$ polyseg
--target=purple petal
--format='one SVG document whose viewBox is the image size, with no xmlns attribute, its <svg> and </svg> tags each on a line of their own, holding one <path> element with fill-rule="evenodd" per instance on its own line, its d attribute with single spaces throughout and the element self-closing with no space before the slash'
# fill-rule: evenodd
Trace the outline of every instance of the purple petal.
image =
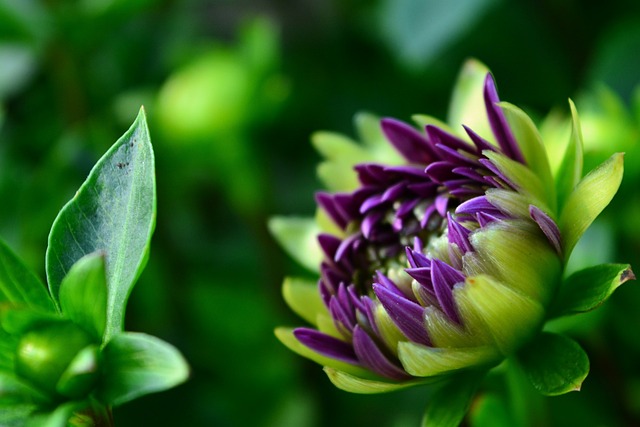
<svg viewBox="0 0 640 427">
<path fill-rule="evenodd" d="M 354 167 L 355 170 L 361 183 L 366 186 L 369 185 L 378 186 L 381 184 L 383 184 L 386 179 L 387 175 L 384 171 L 384 166 L 376 164 L 359 164 Z"/>
<path fill-rule="evenodd" d="M 377 270 L 375 279 L 379 286 L 383 287 L 388 290 L 388 291 L 401 297 L 404 297 L 404 295 L 394 282 L 381 272 Z"/>
<path fill-rule="evenodd" d="M 348 251 L 353 251 L 353 247 L 357 240 L 362 237 L 358 234 L 353 235 L 349 236 L 341 242 L 338 248 L 334 257 L 334 262 L 339 262 L 343 261 Z"/>
<path fill-rule="evenodd" d="M 460 224 L 447 212 L 448 228 L 448 238 L 450 243 L 455 243 L 459 247 L 463 254 L 467 252 L 472 251 L 473 249 L 469 241 L 470 230 L 464 227 Z"/>
<path fill-rule="evenodd" d="M 529 205 L 529 212 L 531 217 L 538 225 L 556 251 L 560 256 L 562 253 L 561 233 L 557 225 L 553 219 L 540 209 L 533 205 Z"/>
<path fill-rule="evenodd" d="M 479 212 L 476 214 L 476 218 L 480 226 L 483 227 L 492 222 L 499 221 L 505 218 L 503 214 L 498 214 L 502 216 L 504 217 L 502 219 L 500 216 L 493 215 L 483 212 Z"/>
<path fill-rule="evenodd" d="M 379 374 L 385 377 L 397 380 L 404 380 L 410 377 L 405 371 L 389 360 L 373 339 L 360 327 L 356 326 L 354 330 L 353 345 L 355 353 L 362 364 L 362 365 Z"/>
<path fill-rule="evenodd" d="M 459 324 L 459 319 L 456 308 L 452 290 L 453 286 L 457 283 L 464 282 L 465 277 L 462 273 L 440 260 L 434 259 L 432 263 L 432 281 L 435 293 L 441 308 L 448 317 Z"/>
<path fill-rule="evenodd" d="M 447 194 L 441 194 L 436 197 L 434 203 L 437 211 L 443 218 L 447 215 L 447 210 L 450 199 Z"/>
<path fill-rule="evenodd" d="M 505 175 L 503 173 L 491 160 L 484 158 L 479 160 L 480 163 L 499 178 L 514 189 L 518 189 L 509 178 Z M 485 181 L 488 177 L 485 177 Z"/>
<path fill-rule="evenodd" d="M 462 125 L 470 138 L 477 148 L 477 154 L 480 154 L 482 151 L 487 150 L 495 151 L 495 147 L 489 143 L 486 139 L 483 138 L 474 131 L 466 126 Z"/>
<path fill-rule="evenodd" d="M 409 184 L 407 187 L 410 191 L 421 197 L 427 198 L 435 195 L 438 187 L 438 183 L 434 182 L 424 182 L 426 183 L 413 184 Z"/>
<path fill-rule="evenodd" d="M 483 175 L 479 173 L 475 167 L 456 167 L 452 169 L 452 173 L 459 175 L 469 178 L 480 183 L 484 183 L 483 180 Z"/>
<path fill-rule="evenodd" d="M 390 317 L 403 334 L 412 341 L 426 345 L 431 345 L 424 323 L 424 308 L 418 304 L 401 295 L 395 293 L 377 283 L 373 283 L 373 288 L 374 292 Z"/>
<path fill-rule="evenodd" d="M 413 268 L 427 267 L 431 268 L 431 260 L 426 256 L 419 252 L 419 250 L 413 249 L 406 247 L 406 253 L 409 265 Z"/>
<path fill-rule="evenodd" d="M 360 364 L 352 346 L 348 343 L 313 329 L 307 328 L 295 328 L 293 333 L 300 343 L 322 355 L 351 364 L 360 366 Z"/>
<path fill-rule="evenodd" d="M 335 203 L 332 195 L 324 192 L 318 192 L 315 197 L 317 203 L 329 216 L 340 228 L 345 229 L 349 221 L 349 217 L 337 207 Z"/>
<path fill-rule="evenodd" d="M 478 212 L 488 211 L 492 211 L 497 209 L 485 198 L 487 197 L 483 195 L 466 201 L 462 203 L 456 208 L 455 213 L 458 214 L 466 214 L 473 215 Z"/>
<path fill-rule="evenodd" d="M 339 246 L 340 246 L 341 240 L 335 236 L 324 233 L 319 235 L 318 235 L 317 239 L 322 250 L 327 258 L 334 259 L 336 253 Z"/>
<path fill-rule="evenodd" d="M 382 131 L 394 147 L 411 163 L 426 164 L 430 163 L 438 158 L 426 137 L 415 129 L 407 124 L 397 120 L 386 118 L 381 121 Z"/>
<path fill-rule="evenodd" d="M 424 172 L 433 180 L 439 183 L 441 183 L 449 179 L 453 179 L 457 176 L 452 170 L 457 166 L 453 163 L 448 161 L 439 161 L 431 164 L 426 167 Z"/>
<path fill-rule="evenodd" d="M 379 194 L 374 194 L 365 200 L 361 205 L 359 210 L 361 214 L 363 214 L 370 210 L 379 206 L 384 203 L 383 196 Z"/>
<path fill-rule="evenodd" d="M 477 156 L 473 155 L 461 153 L 445 145 L 441 144 L 437 144 L 436 147 L 441 155 L 442 158 L 447 160 L 455 164 L 460 165 L 475 165 L 477 160 Z"/>
<path fill-rule="evenodd" d="M 385 215 L 384 211 L 378 211 L 376 212 L 372 212 L 366 215 L 363 220 L 361 224 L 361 230 L 363 234 L 367 239 L 371 238 L 375 227 Z"/>
<path fill-rule="evenodd" d="M 431 267 L 419 267 L 417 268 L 409 268 L 405 269 L 406 273 L 416 280 L 420 284 L 429 288 L 433 288 L 431 277 Z"/>
<path fill-rule="evenodd" d="M 432 125 L 428 125 L 425 128 L 428 136 L 431 140 L 433 145 L 440 144 L 447 146 L 454 150 L 462 150 L 468 152 L 474 152 L 474 147 L 470 145 L 463 140 L 456 136 L 451 134 L 436 126 Z"/>
<path fill-rule="evenodd" d="M 384 170 L 388 175 L 397 175 L 395 179 L 424 179 L 424 167 L 419 167 L 407 165 L 402 165 L 398 166 L 386 166 Z"/>
<path fill-rule="evenodd" d="M 341 333 L 347 337 L 351 336 L 353 329 L 355 326 L 355 318 L 352 313 L 350 313 L 346 310 L 344 308 L 336 296 L 331 298 L 329 305 L 329 310 L 332 317 L 334 321 L 336 327 Z"/>
<path fill-rule="evenodd" d="M 491 74 L 487 74 L 485 81 L 484 94 L 485 104 L 489 121 L 491 126 L 492 131 L 503 153 L 512 159 L 525 164 L 524 158 L 518 145 L 508 125 L 508 123 L 501 108 L 496 104 L 500 102 L 497 92 L 495 84 Z"/>
<path fill-rule="evenodd" d="M 413 212 L 413 209 L 419 204 L 420 200 L 418 199 L 410 199 L 401 203 L 397 210 L 396 211 L 396 217 L 400 218 L 404 217 Z"/>
</svg>

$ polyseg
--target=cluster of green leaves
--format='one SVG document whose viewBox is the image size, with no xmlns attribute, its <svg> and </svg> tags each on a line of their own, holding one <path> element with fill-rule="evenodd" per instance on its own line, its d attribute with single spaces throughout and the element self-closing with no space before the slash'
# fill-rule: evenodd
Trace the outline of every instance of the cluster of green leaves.
<svg viewBox="0 0 640 427">
<path fill-rule="evenodd" d="M 49 427 L 75 425 L 112 424 L 111 408 L 146 394 L 171 388 L 187 379 L 188 367 L 180 353 L 171 345 L 155 337 L 141 333 L 124 332 L 124 317 L 127 299 L 148 258 L 150 241 L 155 224 L 156 200 L 154 158 L 144 113 L 142 109 L 133 125 L 98 162 L 76 194 L 60 211 L 51 229 L 46 258 L 47 288 L 4 243 L 0 243 L 0 325 L 0 424 L 13 426 L 36 425 Z"/>
</svg>

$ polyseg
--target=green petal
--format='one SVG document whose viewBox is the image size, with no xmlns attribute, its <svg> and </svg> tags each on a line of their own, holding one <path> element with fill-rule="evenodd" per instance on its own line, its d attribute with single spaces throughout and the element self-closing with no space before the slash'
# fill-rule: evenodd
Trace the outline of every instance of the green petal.
<svg viewBox="0 0 640 427">
<path fill-rule="evenodd" d="M 514 218 L 530 220 L 529 205 L 530 207 L 531 202 L 530 198 L 522 194 L 509 190 L 494 188 L 486 190 L 486 197 L 489 202 L 505 213 Z"/>
<path fill-rule="evenodd" d="M 588 374 L 589 370 L 589 361 L 587 355 L 577 342 L 564 336 L 550 333 L 542 333 L 534 340 L 519 351 L 517 357 L 525 372 L 534 387 L 541 393 L 548 396 L 560 395 L 573 391 L 579 391 L 582 383 Z"/>
<path fill-rule="evenodd" d="M 284 282 L 282 290 L 284 299 L 294 312 L 307 321 L 315 326 L 319 314 L 327 314 L 328 312 L 320 296 L 317 283 L 304 279 L 287 277 Z"/>
<path fill-rule="evenodd" d="M 102 358 L 103 375 L 97 393 L 101 401 L 116 406 L 147 394 L 167 390 L 187 380 L 189 373 L 189 368 L 181 353 L 170 344 L 155 337 L 140 333 L 127 332 L 116 335 L 107 343 L 102 352 Z"/>
<path fill-rule="evenodd" d="M 0 239 L 0 303 L 5 302 L 50 312 L 56 312 L 54 304 L 45 286 L 31 270 L 27 268 L 15 253 Z"/>
<path fill-rule="evenodd" d="M 409 374 L 419 377 L 427 377 L 445 374 L 462 369 L 494 363 L 502 357 L 495 346 L 455 348 L 428 347 L 420 344 L 409 342 L 401 342 L 398 346 L 398 356 L 404 368 Z"/>
<path fill-rule="evenodd" d="M 64 316 L 81 326 L 93 335 L 101 343 L 106 328 L 107 304 L 107 290 L 105 264 L 105 253 L 97 252 L 85 256 L 76 262 L 62 281 L 59 292 L 60 305 Z"/>
<path fill-rule="evenodd" d="M 544 318 L 544 308 L 540 303 L 510 288 L 488 276 L 467 277 L 464 285 L 454 287 L 454 294 L 461 317 L 466 323 L 467 319 L 474 321 L 480 320 L 489 334 L 493 337 L 495 343 L 503 355 L 507 355 L 511 353 L 534 333 L 541 325 Z"/>
<path fill-rule="evenodd" d="M 314 272 L 318 272 L 323 256 L 321 249 L 317 241 L 317 237 L 320 232 L 318 225 L 315 220 L 311 218 L 289 217 L 273 217 L 268 222 L 268 228 L 271 233 L 290 256 L 303 266 Z"/>
<path fill-rule="evenodd" d="M 432 306 L 425 308 L 425 323 L 429 337 L 434 347 L 476 347 L 493 342 L 476 329 L 473 324 L 466 324 L 463 326 L 451 321 L 441 310 Z"/>
<path fill-rule="evenodd" d="M 623 173 L 623 153 L 616 153 L 606 161 L 590 172 L 580 181 L 569 197 L 560 215 L 558 224 L 564 240 L 563 245 L 565 253 L 565 260 L 568 258 L 576 243 L 589 226 L 608 204 L 612 200 L 620 185 Z"/>
<path fill-rule="evenodd" d="M 370 377 L 372 374 L 367 370 L 320 354 L 312 350 L 301 343 L 297 339 L 294 335 L 292 328 L 279 327 L 274 331 L 277 338 L 288 348 L 292 351 L 323 366 L 340 370 L 355 375 L 363 377 Z"/>
<path fill-rule="evenodd" d="M 365 379 L 341 370 L 325 366 L 324 370 L 332 383 L 338 388 L 348 392 L 362 394 L 375 394 L 395 391 L 427 383 L 427 381 L 415 381 L 393 382 L 389 382 L 378 380 Z"/>
<path fill-rule="evenodd" d="M 572 124 L 571 135 L 559 168 L 556 179 L 556 183 L 559 205 L 562 208 L 565 202 L 580 180 L 582 176 L 583 160 L 583 138 L 577 111 L 573 102 L 569 100 L 572 118 Z"/>
<path fill-rule="evenodd" d="M 396 355 L 398 350 L 397 347 L 399 342 L 406 339 L 403 333 L 398 328 L 387 312 L 381 304 L 377 304 L 375 312 L 375 317 L 376 325 L 381 337 L 388 348 Z"/>
<path fill-rule="evenodd" d="M 489 141 L 493 140 L 493 134 L 488 121 L 484 99 L 484 84 L 486 76 L 489 72 L 488 68 L 480 62 L 471 58 L 465 62 L 462 68 L 455 85 L 447 117 L 447 121 L 456 134 L 462 134 L 463 130 L 461 126 L 462 124 L 472 129 L 481 136 Z"/>
<path fill-rule="evenodd" d="M 519 193 L 528 196 L 528 204 L 533 204 L 549 213 L 551 207 L 555 205 L 555 201 L 550 200 L 550 195 L 548 190 L 536 174 L 531 169 L 526 166 L 499 153 L 486 150 L 482 153 L 493 162 L 492 163 L 517 187 Z"/>
<path fill-rule="evenodd" d="M 506 220 L 495 222 L 471 234 L 470 241 L 476 251 L 466 253 L 463 259 L 463 267 L 467 276 L 482 274 L 492 275 L 503 284 L 541 304 L 546 305 L 550 297 L 555 291 L 560 281 L 561 261 L 548 241 L 538 229 L 532 221 L 514 220 Z"/>
<path fill-rule="evenodd" d="M 538 176 L 546 191 L 548 205 L 554 212 L 556 209 L 556 205 L 555 187 L 546 151 L 543 143 L 538 131 L 530 117 L 520 109 L 512 104 L 502 102 L 499 104 L 502 109 L 513 133 L 514 137 L 518 143 L 528 167 Z"/>
<path fill-rule="evenodd" d="M 432 395 L 428 404 L 421 426 L 424 427 L 456 427 L 460 425 L 471 404 L 472 400 L 481 381 L 484 376 L 484 372 L 478 371 L 479 372 L 471 371 L 457 375 L 447 382 Z"/>
<path fill-rule="evenodd" d="M 559 293 L 550 312 L 550 316 L 554 317 L 587 312 L 595 309 L 605 302 L 619 286 L 635 277 L 629 264 L 602 264 L 581 270 L 573 274 L 565 280 L 560 288 Z"/>
</svg>

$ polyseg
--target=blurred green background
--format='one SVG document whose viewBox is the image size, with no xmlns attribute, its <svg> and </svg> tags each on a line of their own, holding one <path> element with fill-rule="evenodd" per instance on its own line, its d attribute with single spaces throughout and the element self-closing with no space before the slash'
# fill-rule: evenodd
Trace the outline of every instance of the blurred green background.
<svg viewBox="0 0 640 427">
<path fill-rule="evenodd" d="M 127 328 L 160 336 L 182 350 L 193 368 L 190 382 L 171 391 L 146 397 L 115 410 L 116 425 L 247 426 L 417 426 L 430 392 L 422 388 L 381 396 L 350 395 L 333 388 L 320 367 L 289 352 L 273 337 L 274 326 L 303 324 L 283 303 L 279 288 L 284 275 L 308 274 L 290 260 L 267 233 L 266 222 L 271 215 L 310 215 L 314 212 L 315 168 L 319 158 L 308 141 L 312 132 L 322 129 L 353 135 L 352 116 L 361 110 L 408 120 L 413 112 L 445 117 L 450 92 L 462 62 L 472 55 L 487 64 L 496 76 L 502 99 L 518 104 L 540 120 L 553 108 L 558 117 L 567 113 L 567 97 L 574 98 L 582 115 L 589 165 L 596 164 L 614 151 L 626 151 L 627 172 L 621 193 L 582 244 L 573 264 L 607 261 L 632 262 L 640 272 L 640 158 L 638 146 L 640 117 L 640 3 L 634 0 L 610 0 L 604 4 L 574 0 L 513 1 L 501 0 L 184 0 L 0 0 L 0 235 L 43 277 L 47 233 L 57 212 L 74 193 L 94 163 L 132 122 L 142 103 L 147 111 L 157 161 L 158 217 L 150 261 L 129 302 Z M 581 392 L 549 400 L 513 393 L 503 377 L 490 378 L 472 409 L 472 425 L 488 414 L 523 405 L 545 412 L 547 426 L 640 426 L 640 290 L 631 282 L 585 322 L 553 325 L 577 337 L 591 357 L 592 371 Z"/>
</svg>

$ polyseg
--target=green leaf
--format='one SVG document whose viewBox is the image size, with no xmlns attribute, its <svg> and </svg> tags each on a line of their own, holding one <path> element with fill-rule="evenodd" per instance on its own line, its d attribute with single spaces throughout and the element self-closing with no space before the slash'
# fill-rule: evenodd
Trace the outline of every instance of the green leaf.
<svg viewBox="0 0 640 427">
<path fill-rule="evenodd" d="M 65 205 L 57 216 L 50 233 L 46 257 L 46 269 L 51 293 L 58 302 L 61 283 L 73 265 L 83 256 L 101 250 L 106 254 L 106 277 L 108 292 L 105 340 L 122 330 L 126 302 L 134 284 L 144 266 L 148 255 L 150 239 L 155 223 L 156 198 L 155 193 L 154 159 L 143 109 L 131 127 L 96 164 L 74 198 Z"/>
<path fill-rule="evenodd" d="M 558 224 L 564 240 L 563 248 L 567 260 L 576 243 L 589 226 L 608 204 L 612 200 L 620 185 L 623 173 L 623 153 L 616 153 L 606 161 L 590 172 L 581 180 L 568 198 L 561 212 Z"/>
<path fill-rule="evenodd" d="M 478 387 L 480 382 L 484 376 L 484 372 L 474 371 L 469 371 L 453 377 L 440 388 L 434 392 L 429 401 L 422 423 L 422 427 L 456 427 L 460 424 L 469 408 L 473 397 Z"/>
<path fill-rule="evenodd" d="M 147 394 L 167 390 L 187 380 L 189 373 L 189 368 L 183 357 L 175 347 L 155 337 L 140 333 L 133 333 L 127 332 L 115 336 L 107 343 L 102 352 L 103 359 L 102 364 L 104 374 L 97 393 L 102 401 L 116 406 Z"/>
<path fill-rule="evenodd" d="M 0 372 L 0 408 L 6 405 L 21 404 L 35 404 L 48 402 L 48 398 L 35 388 L 21 379 L 15 376 L 15 374 L 6 372 Z M 0 425 L 3 425 L 0 421 Z"/>
<path fill-rule="evenodd" d="M 311 271 L 318 272 L 323 256 L 322 252 L 317 240 L 317 237 L 320 232 L 320 228 L 313 218 L 286 217 L 273 217 L 268 222 L 268 226 L 269 230 L 279 243 L 292 258 Z"/>
<path fill-rule="evenodd" d="M 88 406 L 86 402 L 69 402 L 60 405 L 50 412 L 46 413 L 35 413 L 30 416 L 26 426 L 29 427 L 57 427 L 78 426 L 86 425 L 87 427 L 95 425 L 92 423 L 83 424 L 74 422 L 72 424 L 71 419 L 77 411 L 84 410 Z"/>
<path fill-rule="evenodd" d="M 65 319 L 61 316 L 57 314 L 20 308 L 11 308 L 0 311 L 0 322 L 4 330 L 9 333 L 18 336 L 27 332 L 33 329 L 42 327 L 42 326 L 57 322 L 65 322 Z"/>
<path fill-rule="evenodd" d="M 90 332 L 95 338 L 101 342 L 105 331 L 107 317 L 107 289 L 105 271 L 105 255 L 101 252 L 96 252 L 85 256 L 76 262 L 62 281 L 59 292 L 60 305 L 64 316 L 70 319 Z"/>
<path fill-rule="evenodd" d="M 602 264 L 577 271 L 564 281 L 553 306 L 550 310 L 550 316 L 554 317 L 587 312 L 595 309 L 606 301 L 620 285 L 635 278 L 630 266 L 626 264 Z"/>
<path fill-rule="evenodd" d="M 22 262 L 4 242 L 0 239 L 0 302 L 8 302 L 20 306 L 48 311 L 55 312 L 55 307 L 47 291 L 45 286 L 31 270 L 26 267 Z"/>
<path fill-rule="evenodd" d="M 9 404 L 7 405 L 0 403 L 0 425 L 3 427 L 24 427 L 29 417 L 35 410 L 38 406 L 31 404 Z"/>
<path fill-rule="evenodd" d="M 486 394 L 479 397 L 474 404 L 470 414 L 470 423 L 471 427 L 511 427 L 515 425 L 513 418 L 510 414 L 505 401 L 495 394 Z"/>
<path fill-rule="evenodd" d="M 588 374 L 589 370 L 589 362 L 588 357 L 580 345 L 571 339 L 562 335 L 547 333 L 542 333 L 518 352 L 517 357 L 526 375 L 537 390 L 544 395 L 551 396 L 559 395 L 574 391 L 579 391 L 582 383 Z"/>
<path fill-rule="evenodd" d="M 567 199 L 582 177 L 583 159 L 583 141 L 581 128 L 577 111 L 573 102 L 569 101 L 572 117 L 572 124 L 571 135 L 559 168 L 556 180 L 556 185 L 559 205 L 561 209 Z"/>
</svg>

